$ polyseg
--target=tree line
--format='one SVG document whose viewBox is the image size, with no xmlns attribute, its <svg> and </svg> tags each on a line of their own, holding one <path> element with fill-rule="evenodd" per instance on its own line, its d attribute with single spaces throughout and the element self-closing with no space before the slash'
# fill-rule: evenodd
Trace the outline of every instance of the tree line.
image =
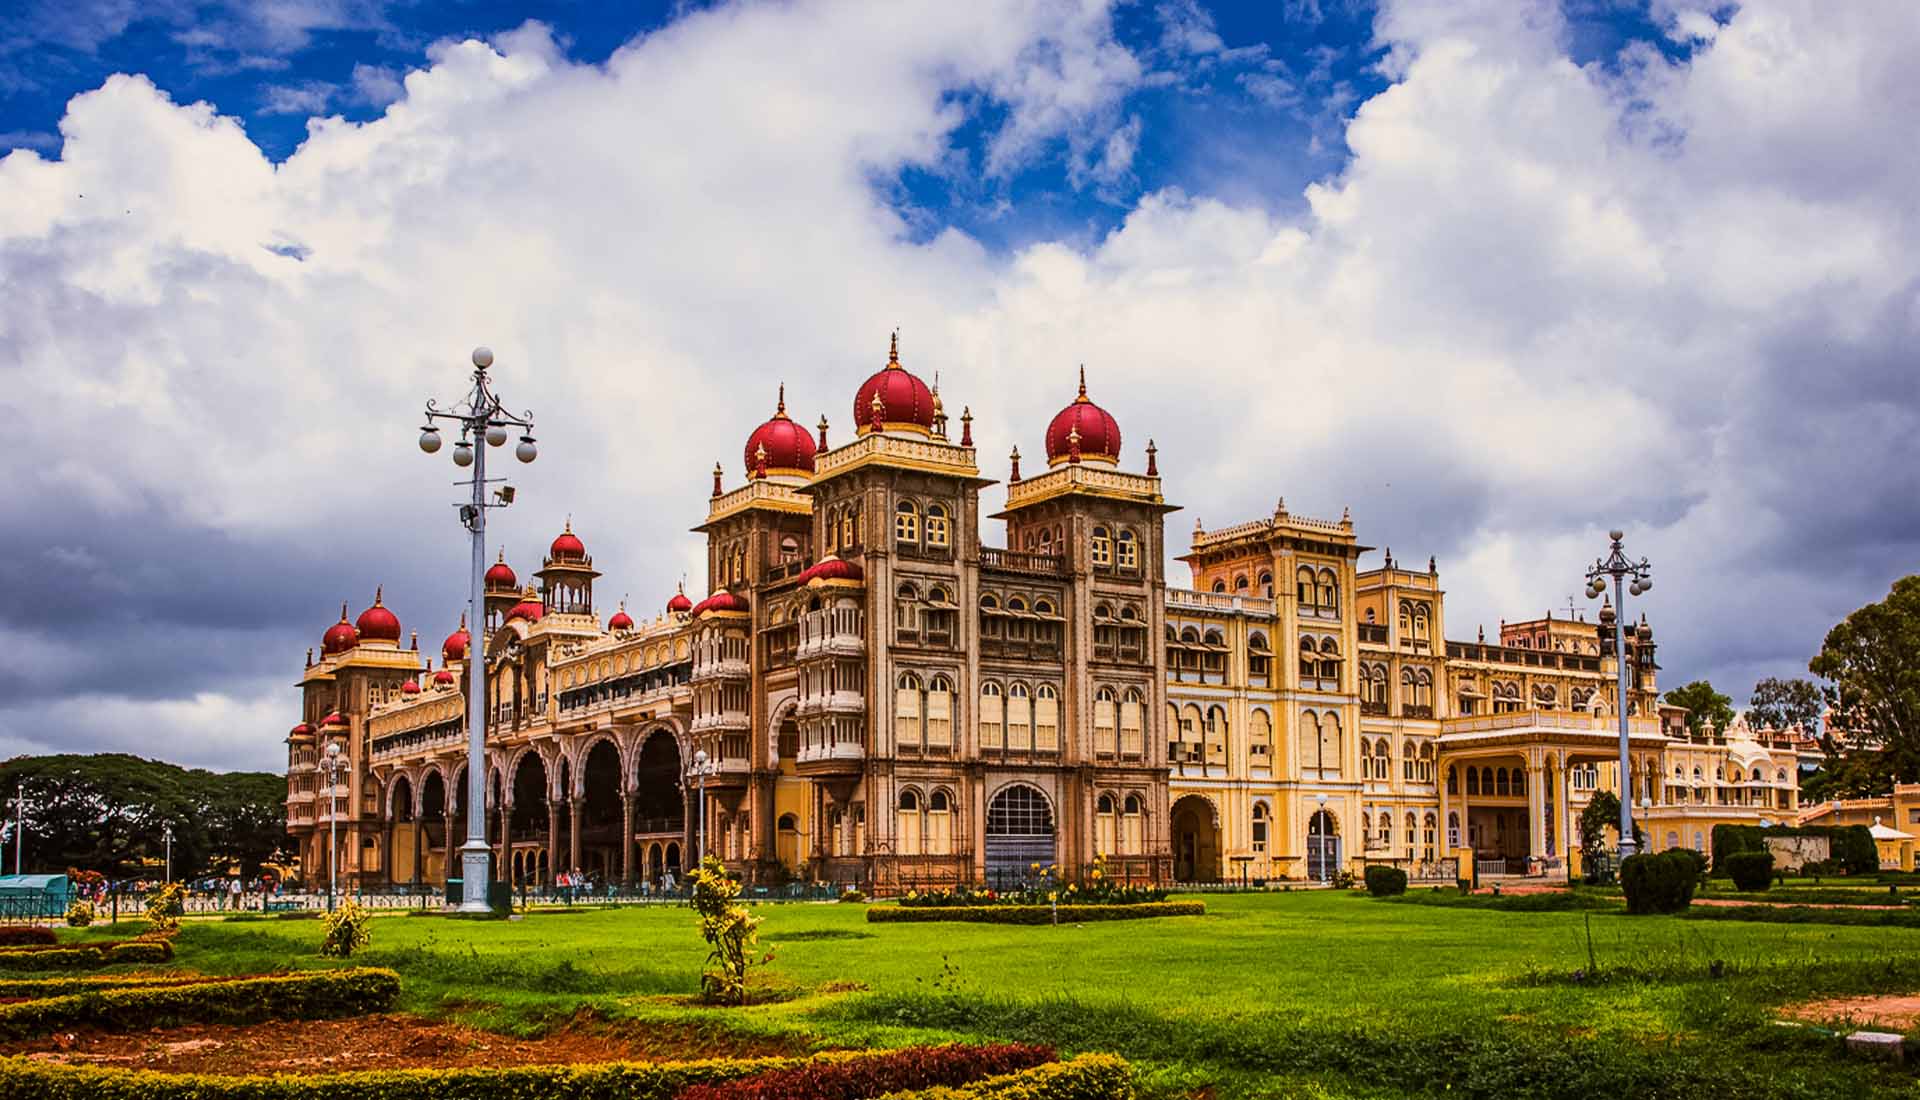
<svg viewBox="0 0 1920 1100">
<path fill-rule="evenodd" d="M 28 873 L 61 873 L 70 868 L 95 870 L 116 878 L 156 872 L 165 858 L 167 826 L 171 825 L 173 870 L 176 880 L 237 870 L 248 879 L 258 874 L 263 863 L 283 861 L 291 851 L 285 820 L 286 777 L 256 772 L 216 773 L 118 753 L 21 756 L 0 764 L 0 797 L 4 797 L 5 834 L 4 870 L 14 870 L 16 812 L 22 812 L 25 839 L 21 870 Z M 25 789 L 24 812 L 17 810 L 16 797 Z"/>
<path fill-rule="evenodd" d="M 1745 714 L 1753 729 L 1786 729 L 1797 725 L 1818 741 L 1825 758 L 1819 769 L 1800 783 L 1804 802 L 1888 794 L 1894 784 L 1920 782 L 1920 574 L 1896 581 L 1886 599 L 1857 609 L 1829 631 L 1808 669 L 1816 678 L 1765 678 L 1755 685 Z M 1695 734 L 1710 724 L 1721 731 L 1736 718 L 1732 698 L 1702 679 L 1664 693 L 1665 702 L 1687 708 L 1686 725 Z"/>
</svg>

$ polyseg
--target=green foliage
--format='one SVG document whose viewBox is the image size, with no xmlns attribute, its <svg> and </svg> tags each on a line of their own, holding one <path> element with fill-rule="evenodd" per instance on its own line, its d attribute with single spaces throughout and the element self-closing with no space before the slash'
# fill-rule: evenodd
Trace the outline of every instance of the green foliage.
<svg viewBox="0 0 1920 1100">
<path fill-rule="evenodd" d="M 262 863 L 283 859 L 292 849 L 285 828 L 286 777 L 270 773 L 215 773 L 122 754 L 61 754 L 19 757 L 0 765 L 0 797 L 9 803 L 22 781 L 28 787 L 26 870 L 53 873 L 72 867 L 104 871 L 119 878 L 164 859 L 163 826 L 172 824 L 175 871 L 185 879 L 237 865 L 244 876 L 256 875 Z"/>
<path fill-rule="evenodd" d="M 1677 913 L 1689 907 L 1699 877 L 1698 854 L 1686 849 L 1676 849 L 1659 853 L 1634 855 L 1622 862 L 1620 872 L 1621 885 L 1627 901 L 1627 912 L 1637 915 Z"/>
<path fill-rule="evenodd" d="M 170 961 L 174 954 L 172 945 L 164 939 L 138 939 L 109 945 L 102 951 L 106 965 L 121 964 L 158 964 Z"/>
<path fill-rule="evenodd" d="M 1764 892 L 1772 885 L 1774 857 L 1768 851 L 1739 851 L 1728 856 L 1725 867 L 1738 890 L 1752 892 Z"/>
<path fill-rule="evenodd" d="M 64 917 L 65 922 L 69 927 L 82 928 L 90 926 L 95 918 L 93 903 L 86 898 L 75 898 L 67 908 Z"/>
<path fill-rule="evenodd" d="M 1846 873 L 1852 875 L 1871 874 L 1879 869 L 1878 849 L 1867 826 L 1828 826 L 1774 827 L 1763 830 L 1759 826 L 1723 824 L 1713 827 L 1711 844 L 1716 870 L 1722 869 L 1733 855 L 1740 852 L 1766 852 L 1765 838 L 1824 836 L 1829 839 L 1830 862 Z M 1810 864 L 1808 868 L 1817 868 L 1818 864 Z"/>
<path fill-rule="evenodd" d="M 1370 865 L 1365 868 L 1364 877 L 1366 887 L 1371 896 L 1384 897 L 1406 894 L 1408 877 L 1404 870 L 1386 865 Z"/>
<path fill-rule="evenodd" d="M 1874 760 L 1865 773 L 1905 784 L 1920 780 L 1920 576 L 1907 576 L 1895 582 L 1886 600 L 1857 609 L 1829 631 L 1819 652 L 1809 664 L 1809 670 L 1829 683 L 1822 692 L 1836 723 L 1856 742 L 1843 749 L 1831 736 L 1828 740 L 1830 766 L 1836 757 Z M 1861 793 L 1885 794 L 1890 787 Z"/>
<path fill-rule="evenodd" d="M 810 1059 L 719 1059 L 691 1062 L 624 1062 L 574 1065 L 373 1071 L 309 1076 L 229 1076 L 178 1074 L 57 1064 L 16 1057 L 0 1059 L 0 1095 L 63 1100 L 531 1100 L 537 1097 L 564 1097 L 568 1100 L 673 1100 L 691 1089 L 818 1063 L 843 1064 L 892 1056 L 893 1051 L 819 1054 Z M 922 1096 L 942 1100 L 1132 1100 L 1132 1080 L 1126 1063 L 1108 1055 L 1090 1055 L 955 1087 L 892 1094 L 896 1100 L 917 1100 Z"/>
<path fill-rule="evenodd" d="M 248 1023 L 272 1019 L 318 1019 L 360 1015 L 388 1010 L 400 992 L 399 975 L 384 969 L 356 969 L 246 978 L 169 987 L 139 986 L 78 993 L 0 1005 L 0 1039 L 15 1040 L 78 1027 L 125 1031 L 191 1024 Z M 9 1093 L 0 1088 L 0 1095 L 27 1095 L 31 1093 Z"/>
<path fill-rule="evenodd" d="M 867 908 L 866 920 L 876 923 L 928 922 L 950 921 L 1018 925 L 1044 925 L 1056 923 L 1078 923 L 1174 916 L 1200 916 L 1206 913 L 1205 903 L 1198 901 L 1169 901 L 1126 904 L 1069 904 L 1063 901 L 1058 906 L 993 904 L 976 906 L 935 906 L 913 907 L 878 905 Z"/>
<path fill-rule="evenodd" d="M 1688 712 L 1684 720 L 1689 734 L 1699 735 L 1709 723 L 1722 734 L 1735 718 L 1731 696 L 1717 692 L 1707 680 L 1698 680 L 1666 692 L 1664 698 L 1665 703 L 1685 708 Z"/>
<path fill-rule="evenodd" d="M 1527 913 L 1619 910 L 1621 900 L 1608 894 L 1587 890 L 1547 891 L 1503 895 L 1481 894 L 1460 894 L 1449 890 L 1434 892 L 1410 892 L 1392 899 L 1396 903 L 1462 909 L 1474 909 Z"/>
<path fill-rule="evenodd" d="M 1691 866 L 1696 887 L 1702 886 L 1708 874 L 1709 865 L 1706 856 L 1690 848 L 1681 847 L 1669 850 L 1675 857 L 1685 861 Z"/>
<path fill-rule="evenodd" d="M 848 888 L 842 892 L 838 899 L 842 903 L 854 904 L 863 903 L 867 900 L 865 894 L 857 888 Z"/>
<path fill-rule="evenodd" d="M 1820 739 L 1823 745 L 1829 744 L 1822 722 L 1825 705 L 1818 684 L 1804 678 L 1782 678 L 1768 677 L 1757 682 L 1749 699 L 1748 725 L 1756 730 L 1787 730 L 1797 726 L 1807 734 Z"/>
<path fill-rule="evenodd" d="M 144 916 L 155 931 L 168 932 L 177 929 L 185 910 L 185 887 L 177 882 L 168 882 L 156 887 L 146 898 Z"/>
<path fill-rule="evenodd" d="M 873 1053 L 866 1057 L 821 1059 L 720 1083 L 695 1085 L 680 1094 L 677 1100 L 786 1100 L 800 1096 L 811 1100 L 860 1100 L 935 1086 L 960 1086 L 983 1079 L 1017 1072 L 1055 1061 L 1055 1053 L 1050 1047 L 1018 1044 L 963 1045 L 950 1044 Z"/>
<path fill-rule="evenodd" d="M 1804 924 L 1867 927 L 1920 928 L 1920 913 L 1906 907 L 1832 908 L 1827 902 L 1811 905 L 1758 904 L 1743 906 L 1720 906 L 1691 909 L 1685 916 L 1692 920 L 1726 921 L 1783 924 Z"/>
<path fill-rule="evenodd" d="M 756 930 L 761 920 L 733 902 L 741 890 L 740 884 L 729 877 L 719 858 L 710 855 L 692 872 L 693 905 L 700 918 L 701 934 L 711 948 L 701 980 L 703 996 L 711 1002 L 723 1004 L 741 1004 L 745 1002 L 749 951 L 757 940 Z"/>
<path fill-rule="evenodd" d="M 328 957 L 347 958 L 370 943 L 370 929 L 371 915 L 350 896 L 342 899 L 334 910 L 325 916 L 320 954 Z"/>
</svg>

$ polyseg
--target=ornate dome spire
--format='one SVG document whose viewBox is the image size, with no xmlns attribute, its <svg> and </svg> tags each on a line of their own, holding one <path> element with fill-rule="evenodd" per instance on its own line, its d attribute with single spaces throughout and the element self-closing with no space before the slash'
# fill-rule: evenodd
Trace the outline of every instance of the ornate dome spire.
<svg viewBox="0 0 1920 1100">
<path fill-rule="evenodd" d="M 867 379 L 856 392 L 853 408 L 858 434 L 871 434 L 877 422 L 883 431 L 901 430 L 928 436 L 934 434 L 935 403 L 930 387 L 899 364 L 897 330 L 891 338 L 888 362 L 882 369 Z"/>
<path fill-rule="evenodd" d="M 1114 418 L 1090 399 L 1087 393 L 1084 366 L 1081 366 L 1077 397 L 1054 417 L 1047 430 L 1045 441 L 1049 466 L 1070 462 L 1094 462 L 1113 465 L 1118 463 L 1121 445 L 1120 429 Z"/>
</svg>

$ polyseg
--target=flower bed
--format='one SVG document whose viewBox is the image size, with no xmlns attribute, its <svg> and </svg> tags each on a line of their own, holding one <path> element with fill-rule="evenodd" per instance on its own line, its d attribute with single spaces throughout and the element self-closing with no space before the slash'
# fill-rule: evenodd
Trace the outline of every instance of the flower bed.
<svg viewBox="0 0 1920 1100">
<path fill-rule="evenodd" d="M 1198 901 L 1159 901 L 1128 904 L 1017 904 L 951 905 L 923 907 L 897 906 L 872 906 L 867 911 L 867 920 L 874 923 L 956 921 L 1024 925 L 1141 919 L 1160 917 L 1205 915 L 1205 903 Z"/>
<path fill-rule="evenodd" d="M 486 1100 L 550 1096 L 581 1100 L 674 1100 L 700 1087 L 740 1083 L 797 1070 L 899 1059 L 906 1051 L 877 1051 L 818 1055 L 808 1059 L 715 1060 L 677 1063 L 637 1063 L 444 1070 L 393 1070 L 311 1076 L 229 1077 L 166 1074 L 149 1071 L 59 1065 L 17 1057 L 0 1059 L 0 1095 L 65 1100 Z M 1129 1100 L 1134 1095 L 1127 1063 L 1110 1055 L 1086 1055 L 1067 1062 L 1047 1063 L 1004 1075 L 980 1077 L 970 1083 L 891 1092 L 894 1100 Z M 867 1100 L 878 1093 L 860 1091 L 819 1094 L 849 1100 Z M 870 1087 L 883 1086 L 883 1077 L 875 1074 Z M 748 1096 L 796 1095 L 746 1092 Z"/>
<path fill-rule="evenodd" d="M 1157 886 L 1139 886 L 1115 883 L 1106 871 L 1104 857 L 1098 857 L 1083 883 L 1071 883 L 1060 880 L 1057 866 L 1034 863 L 1031 868 L 1033 877 L 1021 888 L 1005 891 L 961 885 L 950 889 L 922 891 L 910 890 L 899 899 L 899 905 L 910 908 L 971 907 L 1002 905 L 1050 906 L 1057 904 L 1081 906 L 1110 905 L 1132 905 L 1165 901 L 1171 891 Z"/>
<path fill-rule="evenodd" d="M 25 946 L 0 950 L 0 969 L 32 971 L 86 969 L 121 963 L 138 963 L 151 964 L 169 961 L 173 955 L 172 946 L 166 939 L 139 939 L 70 946 Z"/>
<path fill-rule="evenodd" d="M 392 1005 L 401 988 L 397 973 L 384 969 L 356 969 L 305 973 L 161 987 L 139 986 L 68 994 L 0 1006 L 0 1039 L 26 1038 L 65 1029 L 88 1027 L 124 1031 L 189 1023 L 247 1023 L 269 1019 L 316 1019 L 383 1011 Z M 0 1096 L 33 1095 L 1 1089 Z"/>
</svg>

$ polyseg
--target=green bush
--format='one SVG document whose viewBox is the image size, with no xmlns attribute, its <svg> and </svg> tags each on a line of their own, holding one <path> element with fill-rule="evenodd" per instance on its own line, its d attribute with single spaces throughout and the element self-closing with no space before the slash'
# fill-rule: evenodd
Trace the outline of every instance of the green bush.
<svg viewBox="0 0 1920 1100">
<path fill-rule="evenodd" d="M 0 1000 L 25 999 L 39 999 L 84 992 L 126 988 L 176 986 L 204 982 L 206 978 L 187 973 L 170 973 L 157 975 L 80 975 L 33 978 L 0 979 Z"/>
<path fill-rule="evenodd" d="M 155 931 L 170 932 L 177 929 L 185 911 L 185 889 L 180 883 L 164 883 L 146 897 L 144 916 Z"/>
<path fill-rule="evenodd" d="M 66 946 L 31 946 L 0 950 L 0 969 L 37 971 L 99 968 L 106 965 L 124 963 L 160 963 L 168 961 L 174 956 L 171 945 L 167 940 L 155 938 L 112 941 Z"/>
<path fill-rule="evenodd" d="M 1736 888 L 1741 891 L 1752 892 L 1766 891 L 1772 885 L 1774 857 L 1769 851 L 1738 851 L 1730 854 L 1726 859 L 1725 866 Z"/>
<path fill-rule="evenodd" d="M 1867 826 L 1830 826 L 1774 827 L 1763 830 L 1756 826 L 1738 825 L 1716 825 L 1711 833 L 1715 872 L 1726 869 L 1725 859 L 1740 851 L 1766 851 L 1765 838 L 1824 836 L 1830 840 L 1829 860 L 1810 863 L 1801 868 L 1804 873 L 1813 874 L 1833 873 L 1835 868 L 1848 874 L 1872 874 L 1879 870 L 1878 849 Z"/>
<path fill-rule="evenodd" d="M 1374 897 L 1384 897 L 1400 895 L 1406 893 L 1408 877 L 1405 871 L 1394 867 L 1382 865 L 1370 865 L 1365 868 L 1364 879 L 1367 890 Z"/>
<path fill-rule="evenodd" d="M 1702 886 L 1708 874 L 1709 864 L 1706 856 L 1693 849 L 1684 847 L 1668 849 L 1669 853 L 1685 861 L 1692 867 L 1696 886 Z"/>
<path fill-rule="evenodd" d="M 1638 915 L 1680 912 L 1690 906 L 1698 875 L 1698 854 L 1685 849 L 1675 849 L 1659 853 L 1634 855 L 1623 861 L 1620 870 L 1620 881 L 1627 900 L 1627 912 Z"/>
<path fill-rule="evenodd" d="M 350 957 L 354 952 L 367 946 L 370 940 L 370 914 L 350 897 L 341 900 L 334 911 L 326 915 L 320 952 L 323 956 L 342 958 Z"/>
<path fill-rule="evenodd" d="M 957 921 L 1019 925 L 1046 925 L 1054 923 L 1056 915 L 1059 923 L 1077 923 L 1175 916 L 1198 916 L 1206 914 L 1205 903 L 1197 901 L 1139 903 L 1128 905 L 1059 905 L 1057 910 L 1046 906 L 1009 905 L 924 907 L 872 906 L 866 912 L 867 921 L 875 923 Z"/>
<path fill-rule="evenodd" d="M 1027 1044 L 948 1044 L 878 1052 L 869 1058 L 812 1061 L 790 1068 L 778 1069 L 726 1082 L 694 1085 L 679 1095 L 678 1100 L 787 1100 L 796 1096 L 811 1100 L 860 1100 L 935 1086 L 962 1086 L 987 1078 L 1013 1073 L 1056 1061 L 1052 1047 Z"/>
<path fill-rule="evenodd" d="M 82 928 L 90 926 L 95 918 L 94 908 L 92 902 L 84 898 L 75 898 L 64 913 L 64 921 L 71 927 Z"/>
<path fill-rule="evenodd" d="M 205 1023 L 248 1023 L 269 1019 L 325 1019 L 386 1011 L 397 998 L 400 988 L 399 975 L 387 969 L 355 969 L 248 978 L 168 987 L 141 986 L 71 994 L 37 1000 L 0 1005 L 0 1040 L 23 1039 L 77 1026 L 122 1031 Z M 0 1096 L 36 1095 L 30 1091 L 14 1092 L 0 1087 Z"/>
<path fill-rule="evenodd" d="M 1879 858 L 1878 849 L 1867 826 L 1847 826 L 1834 828 L 1831 835 L 1831 855 L 1848 874 L 1870 874 L 1879 870 Z"/>
<path fill-rule="evenodd" d="M 534 1097 L 565 1097 L 569 1100 L 672 1100 L 693 1086 L 720 1083 L 816 1063 L 858 1061 L 898 1052 L 864 1052 L 820 1054 L 811 1058 L 723 1059 L 678 1063 L 614 1063 L 488 1068 L 389 1070 L 308 1076 L 226 1076 L 176 1074 L 48 1063 L 21 1057 L 0 1058 L 0 1096 L 60 1100 L 498 1100 Z M 1049 1064 L 967 1085 L 893 1094 L 893 1100 L 1127 1100 L 1134 1096 L 1128 1064 L 1111 1055 L 1086 1055 L 1067 1062 Z"/>
</svg>

